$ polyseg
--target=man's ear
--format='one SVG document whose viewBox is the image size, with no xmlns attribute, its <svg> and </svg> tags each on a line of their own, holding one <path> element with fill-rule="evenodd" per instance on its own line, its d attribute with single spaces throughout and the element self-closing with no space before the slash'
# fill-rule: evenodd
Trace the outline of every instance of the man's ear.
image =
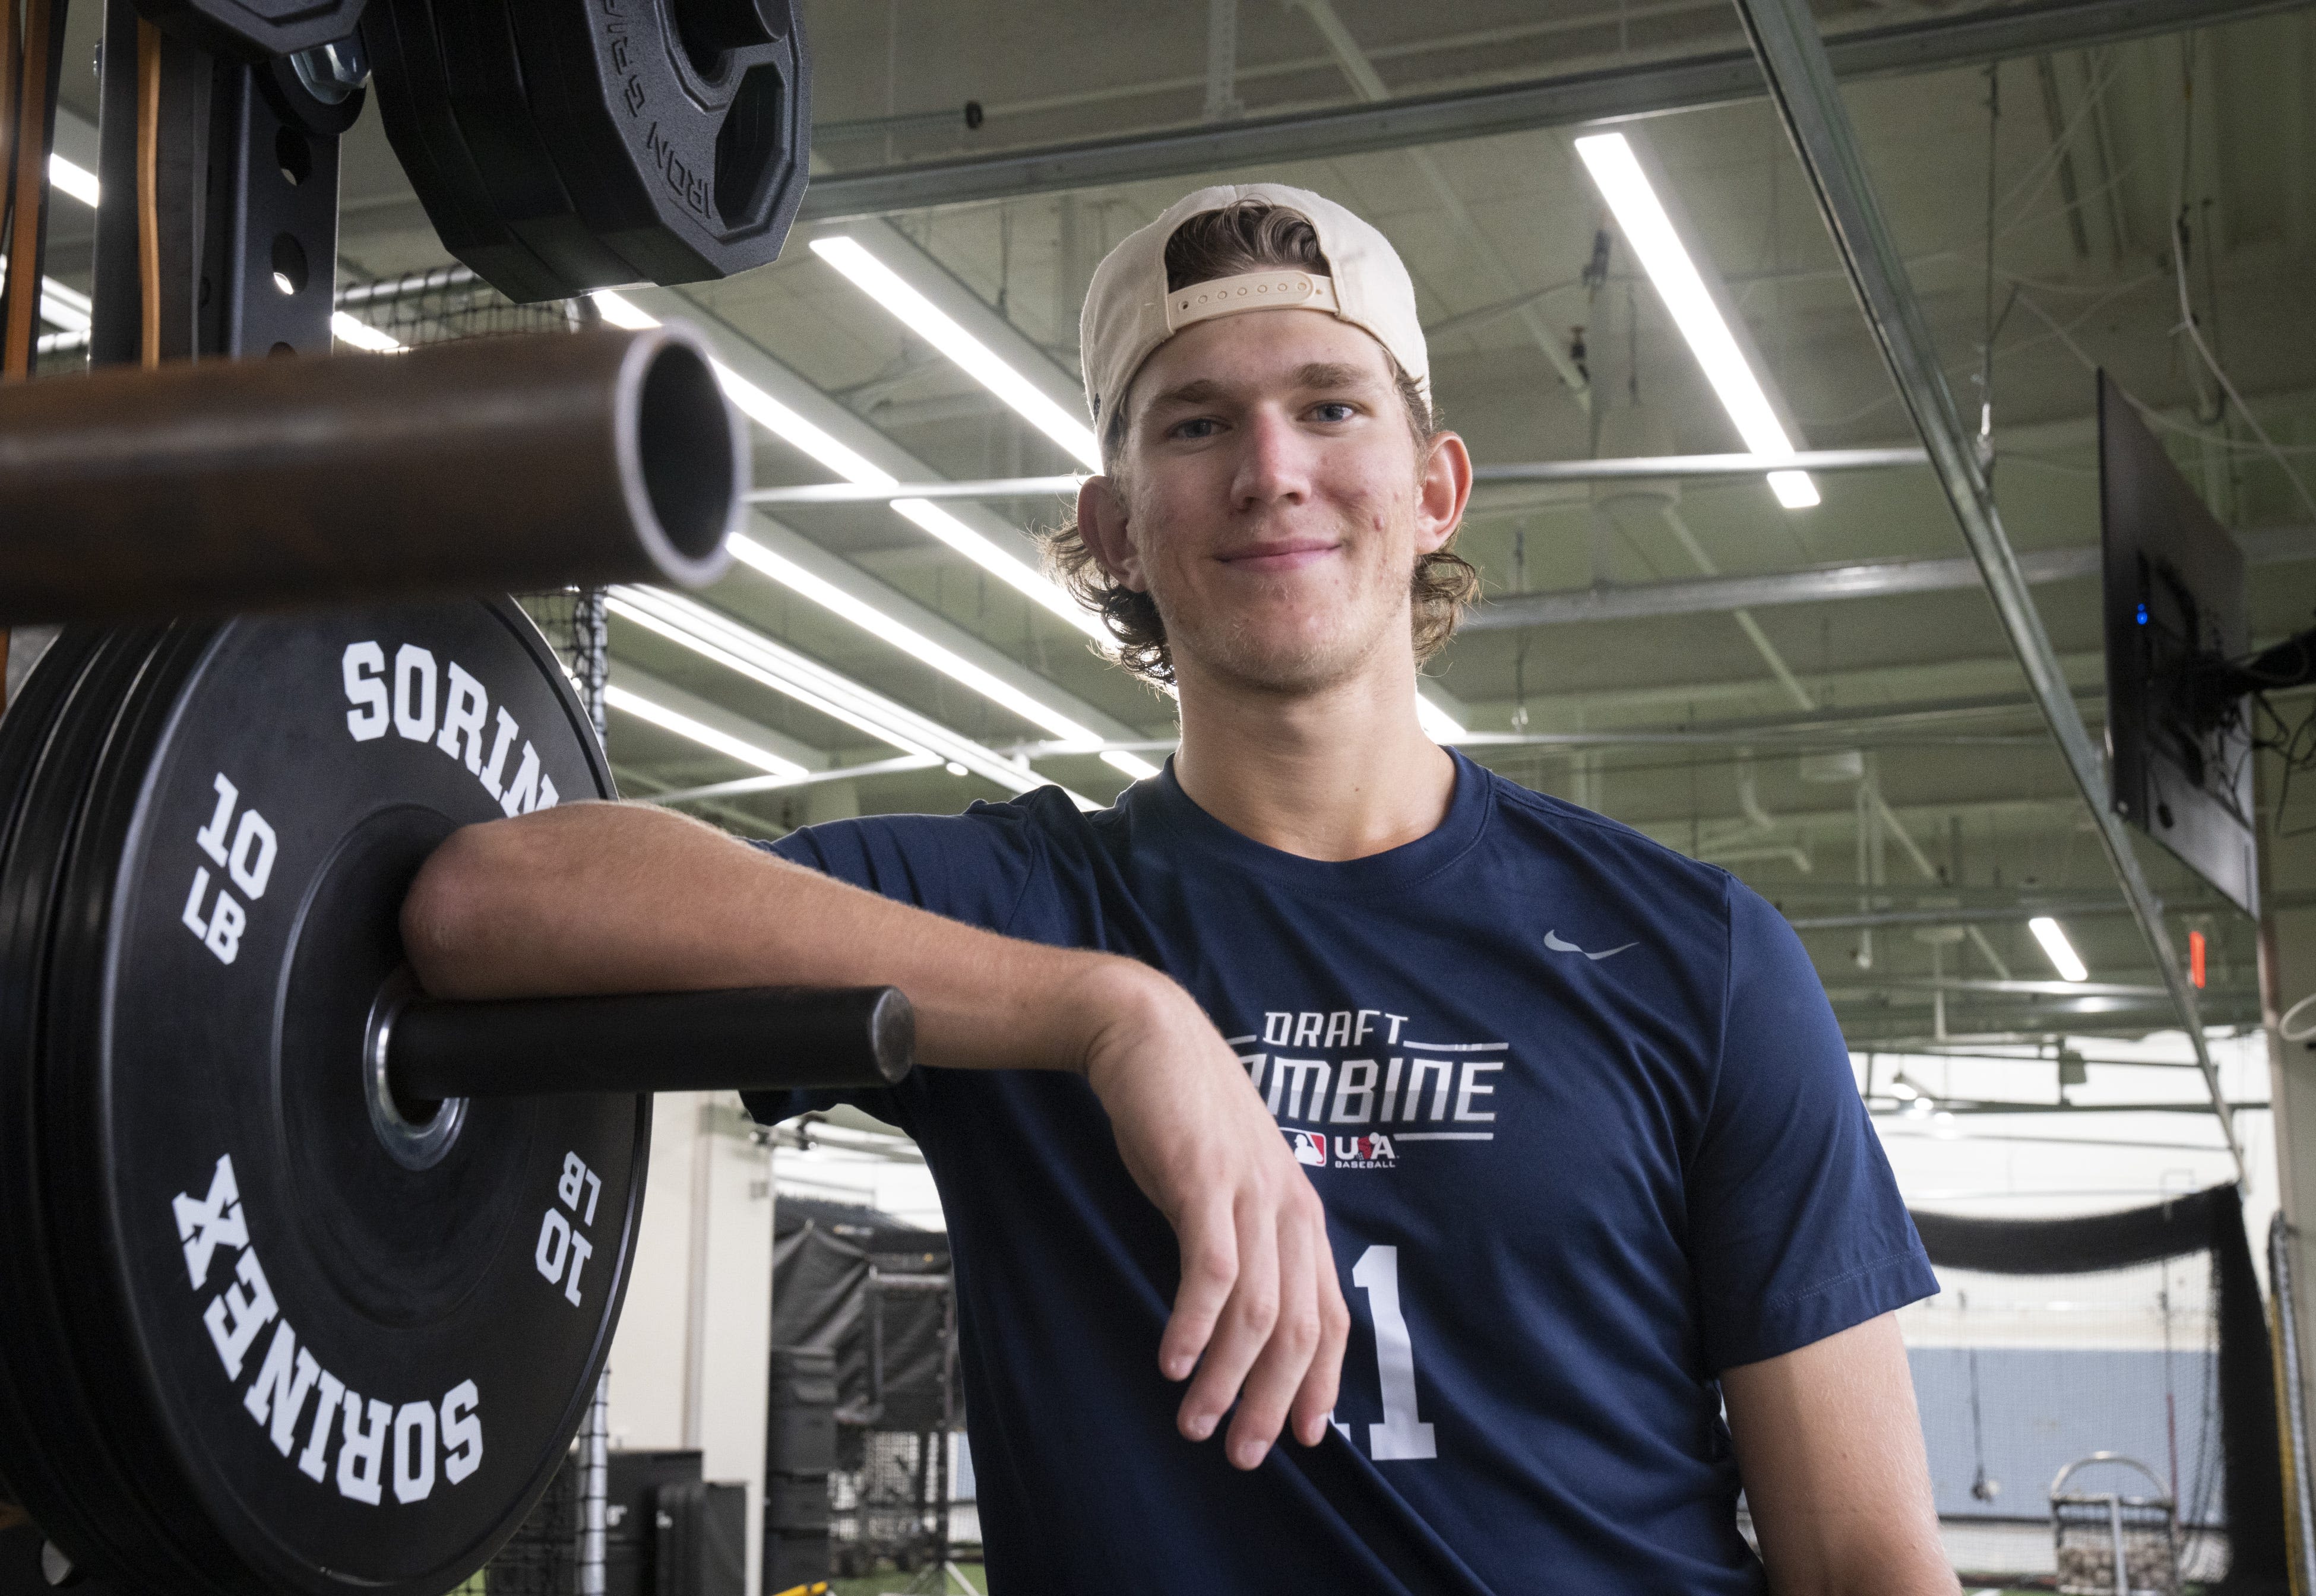
<svg viewBox="0 0 2316 1596">
<path fill-rule="evenodd" d="M 1077 522 L 1080 536 L 1112 579 L 1133 592 L 1148 591 L 1139 552 L 1130 537 L 1121 484 L 1112 477 L 1099 475 L 1087 478 L 1079 488 Z"/>
<path fill-rule="evenodd" d="M 1466 508 L 1473 486 L 1473 466 L 1467 448 L 1458 433 L 1444 431 L 1431 440 L 1420 479 L 1416 514 L 1416 542 L 1419 554 L 1430 554 L 1444 547 L 1454 534 Z"/>
</svg>

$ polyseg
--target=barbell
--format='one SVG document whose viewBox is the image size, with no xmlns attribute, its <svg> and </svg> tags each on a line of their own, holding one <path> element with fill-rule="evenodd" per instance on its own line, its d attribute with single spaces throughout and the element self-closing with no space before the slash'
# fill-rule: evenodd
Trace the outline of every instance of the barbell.
<svg viewBox="0 0 2316 1596">
<path fill-rule="evenodd" d="M 913 1021 L 898 992 L 763 990 L 512 1003 L 434 1003 L 404 974 L 397 910 L 419 864 L 457 825 L 613 793 L 608 767 L 554 653 L 516 604 L 488 600 L 64 631 L 0 724 L 0 1486 L 49 1539 L 51 1567 L 88 1570 L 130 1592 L 439 1594 L 478 1569 L 519 1525 L 563 1458 L 604 1362 L 629 1274 L 645 1181 L 652 1089 L 888 1085 L 909 1069 Z"/>
</svg>

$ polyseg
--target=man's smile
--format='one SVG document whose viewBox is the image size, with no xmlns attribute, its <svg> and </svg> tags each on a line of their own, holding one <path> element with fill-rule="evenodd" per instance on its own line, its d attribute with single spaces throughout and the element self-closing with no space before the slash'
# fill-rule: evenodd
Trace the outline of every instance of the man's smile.
<svg viewBox="0 0 2316 1596">
<path fill-rule="evenodd" d="M 1341 541 L 1326 538 L 1305 537 L 1268 540 L 1216 557 L 1219 562 L 1235 570 L 1258 573 L 1269 573 L 1301 569 L 1341 550 Z"/>
</svg>

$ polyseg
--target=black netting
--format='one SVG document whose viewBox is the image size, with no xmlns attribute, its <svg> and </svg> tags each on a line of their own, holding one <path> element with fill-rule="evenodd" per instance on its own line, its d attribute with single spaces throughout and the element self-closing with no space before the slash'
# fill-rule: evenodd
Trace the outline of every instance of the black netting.
<svg viewBox="0 0 2316 1596">
<path fill-rule="evenodd" d="M 343 288 L 335 298 L 338 311 L 406 346 L 473 337 L 580 328 L 600 321 L 601 316 L 592 300 L 583 298 L 519 306 L 480 281 L 466 267 L 453 267 Z"/>
<path fill-rule="evenodd" d="M 1939 1512 L 1951 1555 L 1967 1578 L 2045 1589 L 2111 1589 L 2117 1548 L 2137 1591 L 2197 1589 L 2249 1596 L 2285 1590 L 2282 1479 L 2267 1322 L 2234 1187 L 2222 1187 L 2135 1210 L 2065 1219 L 1996 1220 L 1920 1212 L 1913 1217 L 1943 1287 L 1939 1297 L 1907 1312 L 1907 1336 Z"/>
<path fill-rule="evenodd" d="M 575 1449 L 557 1471 L 546 1493 L 486 1568 L 459 1587 L 451 1596 L 572 1596 L 578 1589 L 578 1544 L 581 1524 L 581 1465 Z"/>
</svg>

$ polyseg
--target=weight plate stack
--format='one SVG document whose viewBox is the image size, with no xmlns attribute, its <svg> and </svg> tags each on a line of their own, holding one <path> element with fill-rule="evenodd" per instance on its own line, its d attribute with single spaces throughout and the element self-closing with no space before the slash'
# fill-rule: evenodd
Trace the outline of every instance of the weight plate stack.
<svg viewBox="0 0 2316 1596">
<path fill-rule="evenodd" d="M 0 868 L 0 953 L 13 1001 L 0 1008 L 0 1083 L 7 1091 L 6 1403 L 0 1403 L 0 1472 L 75 1562 L 140 1589 L 436 1595 L 481 1566 L 542 1493 L 584 1410 L 616 1322 L 643 1192 L 648 1099 L 581 1095 L 401 1104 L 384 1090 L 375 1020 L 401 966 L 397 906 L 420 862 L 458 825 L 612 790 L 591 730 L 551 652 L 512 604 L 467 602 L 190 625 L 101 643 L 58 707 Z M 13 714 L 0 725 L 0 773 L 20 743 Z"/>
<path fill-rule="evenodd" d="M 810 55 L 795 0 L 683 0 L 619 9 L 571 0 L 374 0 L 364 21 L 386 130 L 447 247 L 508 297 L 530 303 L 640 281 L 671 283 L 721 279 L 778 258 L 809 175 Z"/>
<path fill-rule="evenodd" d="M 574 290 L 529 248 L 495 211 L 488 188 L 459 132 L 450 103 L 449 76 L 434 31 L 432 10 L 420 0 L 376 0 L 364 13 L 361 33 L 371 65 L 380 118 L 397 157 L 446 249 L 500 291 L 521 304 L 567 297 Z"/>
<path fill-rule="evenodd" d="M 429 12 L 450 92 L 450 108 L 461 138 L 476 162 L 494 212 L 560 282 L 607 286 L 636 281 L 637 272 L 592 236 L 583 221 L 531 112 L 524 75 L 517 58 L 513 21 L 503 0 L 415 0 L 414 6 Z"/>
</svg>

